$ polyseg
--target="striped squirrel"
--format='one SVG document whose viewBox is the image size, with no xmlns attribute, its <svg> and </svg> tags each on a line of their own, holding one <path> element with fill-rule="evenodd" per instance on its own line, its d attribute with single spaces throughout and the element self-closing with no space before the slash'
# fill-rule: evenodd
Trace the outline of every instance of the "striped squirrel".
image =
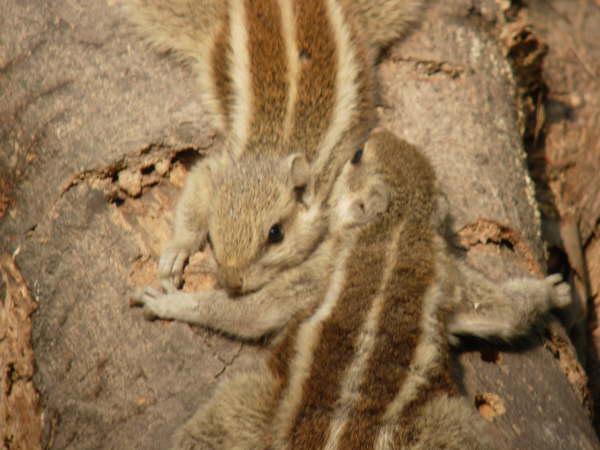
<svg viewBox="0 0 600 450">
<path fill-rule="evenodd" d="M 210 239 L 218 269 L 219 283 L 235 295 L 260 289 L 284 270 L 301 263 L 316 249 L 326 228 L 324 223 L 316 220 L 344 163 L 362 146 L 375 122 L 373 67 L 379 49 L 405 33 L 418 19 L 424 0 L 126 0 L 130 17 L 158 48 L 173 50 L 191 63 L 198 74 L 203 102 L 224 140 L 222 148 L 200 161 L 189 174 L 176 210 L 173 237 L 165 247 L 159 261 L 159 275 L 163 288 L 173 292 L 180 283 L 183 268 L 188 257 Z"/>
<path fill-rule="evenodd" d="M 570 303 L 569 289 L 558 274 L 539 279 L 516 279 L 499 286 L 451 255 L 435 230 L 436 186 L 433 168 L 420 151 L 386 131 L 375 131 L 367 141 L 361 158 L 360 151 L 344 167 L 330 198 L 330 231 L 321 246 L 307 262 L 289 271 L 296 277 L 281 278 L 278 288 L 263 290 L 231 300 L 219 290 L 165 295 L 149 288 L 136 299 L 150 315 L 200 324 L 244 339 L 274 334 L 270 356 L 253 371 L 240 373 L 220 384 L 212 398 L 176 433 L 174 448 L 263 449 L 352 449 L 492 449 L 482 436 L 482 420 L 461 396 L 452 372 L 453 346 L 463 335 L 508 342 L 530 334 L 533 326 L 542 324 L 550 309 Z"/>
</svg>

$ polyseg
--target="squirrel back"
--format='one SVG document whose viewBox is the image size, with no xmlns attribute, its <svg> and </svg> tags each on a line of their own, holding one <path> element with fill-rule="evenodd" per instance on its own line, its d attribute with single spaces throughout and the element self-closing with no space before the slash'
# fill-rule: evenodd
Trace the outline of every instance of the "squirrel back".
<svg viewBox="0 0 600 450">
<path fill-rule="evenodd" d="M 277 155 L 303 151 L 311 162 L 318 154 L 326 152 L 339 141 L 341 134 L 349 132 L 358 126 L 365 132 L 373 122 L 372 69 L 366 58 L 368 44 L 363 41 L 361 28 L 346 19 L 340 3 L 334 0 L 246 0 L 214 1 L 198 0 L 128 0 L 128 8 L 132 19 L 160 49 L 173 49 L 192 63 L 200 78 L 205 104 L 229 142 L 229 150 L 236 155 L 246 152 Z"/>
<path fill-rule="evenodd" d="M 437 285 L 437 238 L 431 222 L 435 206 L 436 184 L 434 172 L 426 157 L 417 149 L 385 131 L 373 133 L 365 147 L 362 161 L 346 166 L 335 186 L 344 185 L 343 196 L 332 195 L 333 210 L 347 220 L 361 224 L 341 281 L 331 283 L 330 291 L 312 315 L 295 326 L 273 352 L 271 367 L 282 388 L 274 423 L 277 434 L 275 448 L 404 448 L 422 439 L 422 415 L 431 416 L 431 401 L 448 405 L 447 410 L 461 411 L 458 387 L 452 375 L 451 356 L 446 336 L 443 297 Z M 462 418 L 471 415 L 468 408 L 462 412 Z M 356 220 L 361 214 L 367 214 L 366 221 Z M 466 443 L 472 438 L 463 436 Z"/>
<path fill-rule="evenodd" d="M 372 23 L 383 17 L 377 11 L 387 11 L 386 17 L 398 21 L 391 29 L 402 32 L 420 4 L 414 0 L 392 2 L 379 0 L 371 3 L 330 0 L 235 0 L 223 1 L 191 0 L 128 0 L 128 6 L 135 23 L 148 33 L 160 48 L 172 48 L 192 62 L 200 77 L 204 102 L 225 138 L 222 147 L 202 160 L 188 177 L 178 208 L 173 240 L 160 257 L 159 270 L 162 283 L 170 289 L 180 281 L 184 260 L 210 237 L 219 254 L 216 259 L 219 272 L 228 271 L 221 279 L 224 288 L 242 292 L 265 285 L 284 266 L 298 263 L 316 247 L 321 236 L 306 227 L 304 217 L 316 217 L 327 199 L 343 165 L 362 147 L 375 123 L 374 70 L 371 52 L 383 39 L 376 30 L 389 23 Z M 297 156 L 304 161 L 299 164 L 309 167 L 303 184 L 296 183 L 292 164 L 282 163 Z M 268 233 L 283 228 L 284 240 L 272 247 Z M 273 194 L 277 190 L 285 200 L 272 202 Z M 241 169 L 255 180 L 241 179 Z M 294 250 L 288 240 L 301 250 L 291 257 Z M 264 275 L 258 279 L 262 267 Z"/>
<path fill-rule="evenodd" d="M 373 78 L 374 56 L 382 46 L 403 35 L 418 18 L 425 0 L 343 0 L 127 0 L 126 5 L 131 19 L 160 50 L 172 50 L 191 62 L 200 79 L 203 102 L 226 139 L 225 150 L 238 157 L 244 153 L 278 157 L 300 152 L 305 155 L 317 177 L 315 191 L 327 191 L 342 165 L 364 142 L 375 121 Z"/>
<path fill-rule="evenodd" d="M 329 232 L 321 246 L 305 261 L 284 272 L 266 287 L 232 298 L 217 289 L 208 292 L 180 293 L 162 296 L 153 289 L 140 297 L 146 311 L 159 317 L 183 320 L 212 328 L 240 338 L 272 337 L 270 358 L 251 373 L 241 373 L 222 385 L 214 395 L 177 434 L 175 448 L 188 448 L 199 441 L 216 448 L 308 449 L 331 448 L 390 449 L 394 448 L 468 450 L 493 448 L 486 442 L 483 420 L 461 395 L 453 369 L 453 347 L 464 336 L 508 343 L 526 336 L 547 321 L 550 310 L 570 304 L 569 288 L 557 274 L 544 279 L 522 278 L 496 284 L 451 254 L 437 231 L 437 192 L 434 172 L 426 157 L 416 148 L 384 131 L 373 133 L 364 147 L 343 167 L 329 202 Z"/>
</svg>

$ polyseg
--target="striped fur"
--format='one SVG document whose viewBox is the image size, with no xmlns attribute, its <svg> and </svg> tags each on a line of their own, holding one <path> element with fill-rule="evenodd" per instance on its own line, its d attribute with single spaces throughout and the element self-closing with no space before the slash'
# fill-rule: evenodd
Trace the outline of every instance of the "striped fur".
<svg viewBox="0 0 600 450">
<path fill-rule="evenodd" d="M 372 67 L 367 57 L 370 43 L 365 41 L 364 24 L 375 27 L 374 23 L 359 20 L 355 8 L 333 0 L 127 0 L 126 5 L 131 18 L 160 50 L 172 49 L 192 62 L 200 77 L 203 97 L 207 108 L 230 143 L 230 151 L 239 156 L 245 152 L 278 157 L 300 151 L 305 153 L 309 161 L 320 159 L 317 169 L 328 166 L 328 154 L 350 134 L 354 137 L 353 147 L 338 161 L 344 161 L 361 145 L 374 121 Z M 408 25 L 407 16 L 416 17 L 415 0 L 403 0 L 392 6 L 403 16 L 394 27 L 401 34 Z M 391 5 L 381 2 L 382 6 L 389 9 Z M 343 8 L 352 8 L 349 15 Z M 371 7 L 377 9 L 377 1 Z"/>
<path fill-rule="evenodd" d="M 420 152 L 387 132 L 376 132 L 369 138 L 360 164 L 347 163 L 335 185 L 331 200 L 330 233 L 306 261 L 284 272 L 276 281 L 257 291 L 246 293 L 233 300 L 220 289 L 190 293 L 177 292 L 165 296 L 150 288 L 136 298 L 149 315 L 202 325 L 246 340 L 273 336 L 271 356 L 255 372 L 239 374 L 221 385 L 216 395 L 178 432 L 175 448 L 258 449 L 419 449 L 444 448 L 452 450 L 491 448 L 482 438 L 482 420 L 460 396 L 452 370 L 452 345 L 463 335 L 507 342 L 530 333 L 533 326 L 543 322 L 550 308 L 566 306 L 570 300 L 568 288 L 556 274 L 543 280 L 519 278 L 498 286 L 453 257 L 435 231 L 435 180 L 432 168 Z"/>
<path fill-rule="evenodd" d="M 372 64 L 376 50 L 402 32 L 414 19 L 422 1 L 351 0 L 129 0 L 138 24 L 156 34 L 154 40 L 162 48 L 173 48 L 192 60 L 199 72 L 205 103 L 225 137 L 225 151 L 205 159 L 191 172 L 178 207 L 174 238 L 161 257 L 159 272 L 167 294 L 149 288 L 136 298 L 149 315 L 197 323 L 247 340 L 277 335 L 270 363 L 248 377 L 242 376 L 224 384 L 217 395 L 178 434 L 176 448 L 377 448 L 430 448 L 441 443 L 448 449 L 488 448 L 479 440 L 473 412 L 460 399 L 452 376 L 449 343 L 454 335 L 469 334 L 506 339 L 523 332 L 551 307 L 565 302 L 564 289 L 555 289 L 557 278 L 507 286 L 504 290 L 474 275 L 465 267 L 453 268 L 444 247 L 430 226 L 435 192 L 433 171 L 421 153 L 387 133 L 376 133 L 370 138 L 361 165 L 347 163 L 362 146 L 375 121 Z M 210 235 L 222 289 L 189 293 L 174 290 L 186 259 Z M 525 306 L 524 320 L 510 316 L 510 311 L 494 315 L 507 292 L 514 293 L 523 288 L 533 300 Z M 273 224 L 285 230 L 285 239 L 273 246 L 266 241 Z M 481 293 L 489 298 L 483 316 L 479 311 Z M 507 317 L 510 328 L 498 326 Z"/>
<path fill-rule="evenodd" d="M 352 115 L 369 114 L 365 103 L 371 103 L 370 69 L 373 63 L 373 55 L 382 47 L 401 36 L 419 19 L 425 0 L 126 0 L 125 4 L 129 17 L 160 50 L 175 50 L 178 55 L 191 62 L 200 77 L 203 97 L 219 128 L 240 145 L 237 150 L 252 149 L 254 140 L 284 138 L 287 146 L 294 151 L 301 149 L 316 153 L 321 144 L 326 148 L 336 143 L 336 138 Z M 284 107 L 284 122 L 279 120 Z M 273 107 L 280 112 L 274 115 Z"/>
<path fill-rule="evenodd" d="M 363 144 L 375 121 L 373 66 L 375 52 L 394 39 L 403 35 L 418 18 L 425 0 L 126 0 L 125 4 L 132 20 L 161 49 L 172 49 L 192 63 L 200 78 L 201 92 L 206 108 L 225 137 L 224 150 L 243 165 L 253 165 L 258 160 L 280 160 L 294 154 L 303 155 L 310 165 L 311 175 L 305 186 L 295 186 L 284 193 L 292 198 L 300 187 L 306 194 L 301 205 L 319 207 L 325 203 L 342 166 Z M 165 248 L 159 266 L 159 274 L 164 287 L 172 291 L 179 281 L 185 259 L 202 244 L 207 235 L 224 247 L 220 229 L 206 230 L 208 216 L 239 224 L 225 233 L 235 233 L 237 229 L 252 229 L 261 245 L 222 249 L 226 254 L 239 254 L 238 260 L 258 262 L 264 252 L 264 223 L 255 223 L 252 214 L 246 214 L 237 222 L 231 217 L 230 198 L 248 188 L 239 180 L 238 165 L 221 161 L 212 171 L 221 171 L 220 178 L 230 185 L 222 189 L 218 186 L 206 194 L 183 196 L 175 223 L 174 238 Z M 254 174 L 266 185 L 278 177 L 259 169 L 273 164 L 258 164 Z M 267 192 L 253 191 L 260 209 L 266 209 L 272 186 L 265 186 Z M 190 221 L 185 210 L 200 211 L 201 221 Z M 218 198 L 214 205 L 200 204 L 199 197 Z M 292 211 L 290 216 L 281 218 L 289 223 L 298 211 Z"/>
<path fill-rule="evenodd" d="M 437 265 L 437 253 L 445 250 L 430 224 L 435 195 L 433 170 L 421 153 L 387 133 L 376 133 L 367 144 L 360 165 L 347 164 L 337 181 L 332 200 L 332 211 L 343 218 L 332 217 L 331 255 L 335 255 L 329 270 L 322 271 L 316 283 L 305 295 L 317 293 L 318 298 L 292 317 L 273 349 L 267 365 L 259 370 L 260 374 L 238 376 L 223 386 L 223 392 L 199 412 L 179 433 L 176 448 L 211 448 L 316 449 L 370 449 L 423 448 L 422 443 L 433 442 L 426 434 L 436 431 L 433 426 L 451 429 L 459 438 L 460 447 L 448 444 L 449 449 L 487 449 L 464 425 L 467 419 L 469 429 L 477 429 L 475 413 L 461 399 L 451 371 L 451 356 L 446 335 L 446 311 L 442 289 L 444 273 Z M 217 404 L 225 394 L 229 398 L 239 394 L 241 403 L 228 404 L 227 409 L 235 409 L 238 419 L 221 416 L 220 425 L 225 441 L 215 441 L 214 414 L 224 414 Z M 381 185 L 388 189 L 387 202 L 370 211 L 372 193 L 381 193 Z M 262 401 L 254 399 L 257 409 L 248 406 L 247 391 L 268 393 Z M 365 221 L 347 210 L 353 202 L 365 202 L 358 214 L 367 214 Z M 239 423 L 245 411 L 254 421 L 253 433 Z M 236 386 L 250 379 L 260 381 L 254 390 L 246 385 L 243 390 Z M 422 429 L 436 414 L 440 421 L 426 430 Z M 443 410 L 431 412 L 431 405 L 443 405 Z M 234 435 L 253 437 L 235 441 Z"/>
<path fill-rule="evenodd" d="M 344 9 L 348 6 L 337 0 L 187 0 L 127 0 L 136 24 L 154 34 L 154 40 L 162 49 L 170 46 L 193 61 L 199 72 L 205 104 L 225 138 L 223 149 L 198 164 L 212 167 L 194 169 L 186 183 L 195 187 L 186 187 L 179 203 L 172 241 L 167 244 L 159 264 L 161 283 L 167 290 L 174 290 L 180 280 L 184 262 L 209 236 L 214 246 L 218 271 L 236 272 L 236 277 L 222 277 L 224 288 L 245 291 L 265 285 L 284 269 L 305 259 L 311 252 L 298 252 L 295 244 L 313 251 L 322 237 L 305 226 L 305 217 L 320 215 L 342 166 L 364 143 L 375 122 L 373 66 L 369 60 L 370 43 L 364 40 L 364 22 Z M 309 167 L 309 175 L 301 184 L 285 181 L 291 178 L 290 166 L 280 163 L 295 155 L 301 156 Z M 267 233 L 274 224 L 285 225 L 286 241 L 275 250 L 267 244 Z M 243 246 L 229 235 L 248 235 Z M 201 7 L 208 10 L 215 23 L 202 17 Z M 401 10 L 413 3 L 403 0 L 394 5 Z M 184 23 L 186 10 L 192 23 Z M 158 22 L 159 13 L 165 14 L 162 22 Z M 170 22 L 179 29 L 169 30 Z M 274 203 L 273 194 L 282 200 Z M 398 26 L 404 29 L 404 18 Z M 197 50 L 191 44 L 196 38 Z M 240 280 L 230 285 L 227 280 Z"/>
<path fill-rule="evenodd" d="M 418 411 L 434 398 L 446 396 L 451 404 L 462 404 L 451 372 L 450 357 L 445 329 L 444 298 L 437 286 L 440 281 L 435 261 L 440 244 L 430 226 L 430 214 L 433 210 L 434 176 L 431 167 L 419 152 L 393 139 L 374 136 L 365 150 L 363 165 L 374 165 L 387 168 L 385 172 L 361 174 L 362 167 L 342 173 L 351 191 L 363 192 L 366 184 L 382 180 L 393 189 L 387 212 L 361 228 L 352 247 L 342 283 L 332 281 L 329 294 L 315 313 L 295 330 L 296 340 L 285 339 L 274 351 L 274 358 L 279 360 L 278 351 L 293 356 L 289 361 L 289 376 L 275 412 L 275 448 L 316 449 L 349 449 L 402 448 L 419 443 L 419 432 L 405 433 L 418 422 Z M 486 448 L 473 441 L 468 448 Z M 402 424 L 402 434 L 392 425 Z M 286 347 L 291 345 L 296 348 L 292 353 Z M 463 415 L 473 415 L 467 410 Z"/>
<path fill-rule="evenodd" d="M 317 174 L 316 189 L 327 191 L 342 165 L 362 144 L 374 122 L 373 75 L 367 60 L 367 44 L 361 39 L 356 26 L 346 20 L 340 5 L 334 0 L 230 0 L 228 19 L 221 28 L 228 31 L 229 43 L 219 41 L 212 49 L 213 78 L 210 90 L 218 103 L 230 150 L 238 158 L 251 160 L 254 156 L 278 158 L 297 152 L 302 152 L 313 166 L 313 172 Z"/>
</svg>

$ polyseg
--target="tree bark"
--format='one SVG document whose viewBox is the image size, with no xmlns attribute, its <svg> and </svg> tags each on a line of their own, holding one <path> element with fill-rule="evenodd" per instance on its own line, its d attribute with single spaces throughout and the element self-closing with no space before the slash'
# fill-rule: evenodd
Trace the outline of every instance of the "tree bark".
<svg viewBox="0 0 600 450">
<path fill-rule="evenodd" d="M 210 393 L 221 377 L 249 365 L 262 349 L 241 344 L 183 323 L 149 322 L 128 306 L 128 294 L 137 287 L 156 283 L 156 264 L 161 245 L 169 235 L 174 203 L 189 165 L 202 153 L 211 151 L 219 139 L 203 118 L 195 75 L 168 55 L 158 55 L 143 44 L 122 17 L 121 0 L 64 2 L 5 0 L 0 27 L 0 239 L 0 253 L 20 252 L 14 258 L 37 306 L 32 322 L 36 373 L 23 372 L 23 380 L 39 392 L 40 406 L 22 406 L 35 414 L 26 423 L 43 422 L 40 448 L 165 448 L 172 434 Z M 381 94 L 380 115 L 383 125 L 422 148 L 431 159 L 450 203 L 452 239 L 474 265 L 498 280 L 527 273 L 542 277 L 546 269 L 540 218 L 533 185 L 526 168 L 518 85 L 500 36 L 505 12 L 492 0 L 440 2 L 428 10 L 422 27 L 389 51 L 379 65 Z M 600 448 L 589 418 L 586 379 L 562 328 L 555 323 L 550 333 L 517 350 L 470 347 L 461 356 L 460 374 L 467 397 L 488 421 L 488 429 L 499 449 L 564 448 Z M 4 448 L 34 448 L 8 427 L 0 431 Z M 211 282 L 194 271 L 193 260 L 186 273 L 186 287 L 193 290 Z M 4 301 L 3 318 L 18 311 Z M 18 270 L 7 263 L 0 266 L 4 274 Z M 0 362 L 8 354 L 0 338 Z M 27 315 L 21 333 L 27 343 Z M 7 280 L 2 294 L 15 291 Z"/>
</svg>

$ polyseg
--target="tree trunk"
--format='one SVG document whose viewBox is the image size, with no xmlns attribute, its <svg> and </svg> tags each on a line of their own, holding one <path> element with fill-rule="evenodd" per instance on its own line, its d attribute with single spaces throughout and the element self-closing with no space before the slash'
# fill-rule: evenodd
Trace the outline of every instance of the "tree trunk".
<svg viewBox="0 0 600 450">
<path fill-rule="evenodd" d="M 137 287 L 157 283 L 156 264 L 161 245 L 168 237 L 177 193 L 191 163 L 219 141 L 203 117 L 195 75 L 168 55 L 159 55 L 145 46 L 122 17 L 121 0 L 64 2 L 5 0 L 0 25 L 0 242 L 3 307 L 0 320 L 12 333 L 0 329 L 0 362 L 3 386 L 0 425 L 0 441 L 6 449 L 31 448 L 36 439 L 42 448 L 166 448 L 172 434 L 211 392 L 219 378 L 250 364 L 260 350 L 181 323 L 149 322 L 128 306 L 128 293 Z M 459 0 L 437 4 L 427 12 L 423 26 L 388 52 L 379 65 L 381 96 L 380 114 L 383 125 L 422 148 L 432 160 L 449 200 L 454 241 L 473 264 L 497 280 L 527 273 L 542 277 L 545 272 L 545 254 L 534 187 L 527 170 L 523 143 L 525 130 L 520 81 L 513 73 L 505 31 L 507 12 L 491 0 Z M 518 350 L 470 347 L 462 353 L 460 375 L 468 398 L 489 422 L 488 429 L 499 449 L 566 448 L 600 449 L 590 421 L 587 379 L 561 326 L 554 323 L 548 336 L 537 338 Z M 193 290 L 211 282 L 194 271 L 194 259 L 186 272 L 186 287 Z M 31 354 L 14 348 L 28 348 L 30 322 L 36 372 L 32 378 Z M 13 390 L 17 380 L 26 387 Z"/>
</svg>

